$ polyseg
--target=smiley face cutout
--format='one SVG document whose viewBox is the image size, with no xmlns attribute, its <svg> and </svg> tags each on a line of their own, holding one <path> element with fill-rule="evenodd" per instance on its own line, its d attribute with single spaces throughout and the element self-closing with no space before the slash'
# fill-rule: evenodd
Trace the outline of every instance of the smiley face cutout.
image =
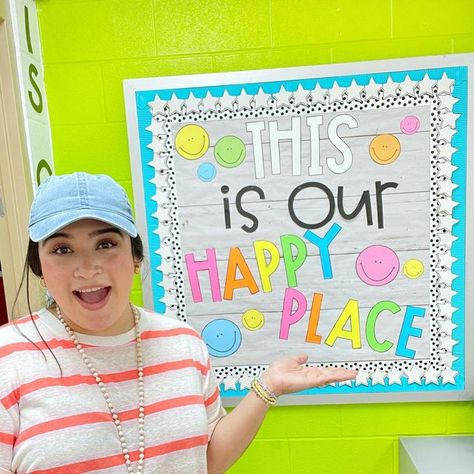
<svg viewBox="0 0 474 474">
<path fill-rule="evenodd" d="M 410 259 L 405 262 L 405 263 L 403 267 L 403 272 L 406 277 L 411 279 L 415 279 L 421 277 L 424 272 L 424 266 L 422 262 L 420 260 L 416 259 Z"/>
<path fill-rule="evenodd" d="M 392 163 L 397 159 L 400 154 L 401 146 L 398 138 L 391 134 L 382 134 L 376 136 L 371 142 L 369 147 L 369 151 L 370 155 L 374 162 L 382 165 L 386 165 Z"/>
<path fill-rule="evenodd" d="M 216 357 L 227 357 L 235 353 L 239 349 L 242 339 L 242 335 L 240 330 L 236 324 L 229 320 L 223 319 L 217 319 L 208 323 L 204 328 L 201 335 L 208 349 L 209 355 Z"/>
<path fill-rule="evenodd" d="M 242 323 L 245 328 L 251 331 L 255 331 L 261 329 L 265 323 L 265 319 L 263 314 L 259 310 L 252 309 L 245 312 L 242 316 Z"/>
<path fill-rule="evenodd" d="M 225 136 L 218 140 L 215 146 L 214 155 L 217 163 L 226 168 L 233 168 L 238 166 L 244 161 L 246 154 L 246 150 L 244 142 L 240 138 L 233 136 Z"/>
<path fill-rule="evenodd" d="M 387 284 L 394 280 L 400 270 L 400 265 L 398 257 L 394 251 L 388 247 L 381 245 L 373 245 L 364 249 L 359 255 L 356 260 L 356 273 L 363 282 L 371 286 L 382 286 Z"/>
<path fill-rule="evenodd" d="M 216 167 L 211 163 L 203 163 L 201 164 L 200 164 L 197 171 L 197 175 L 201 181 L 205 182 L 209 182 L 213 181 L 216 176 Z"/>
<path fill-rule="evenodd" d="M 184 158 L 190 160 L 194 160 L 202 157 L 207 151 L 209 147 L 209 136 L 206 130 L 200 126 L 192 124 L 191 125 L 187 125 L 181 128 L 176 135 L 175 142 L 176 151 Z"/>
<path fill-rule="evenodd" d="M 400 123 L 400 129 L 404 134 L 409 135 L 415 134 L 418 130 L 420 126 L 420 122 L 418 118 L 418 117 L 410 115 L 403 118 Z"/>
</svg>

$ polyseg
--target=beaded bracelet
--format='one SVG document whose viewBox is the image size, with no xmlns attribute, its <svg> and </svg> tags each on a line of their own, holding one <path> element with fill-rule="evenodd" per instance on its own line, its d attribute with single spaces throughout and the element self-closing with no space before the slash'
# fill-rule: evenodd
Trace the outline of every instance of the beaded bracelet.
<svg viewBox="0 0 474 474">
<path fill-rule="evenodd" d="M 259 379 L 255 378 L 251 384 L 251 389 L 254 391 L 256 395 L 266 403 L 270 405 L 276 405 L 277 398 L 275 394 L 269 390 L 269 388 Z"/>
</svg>

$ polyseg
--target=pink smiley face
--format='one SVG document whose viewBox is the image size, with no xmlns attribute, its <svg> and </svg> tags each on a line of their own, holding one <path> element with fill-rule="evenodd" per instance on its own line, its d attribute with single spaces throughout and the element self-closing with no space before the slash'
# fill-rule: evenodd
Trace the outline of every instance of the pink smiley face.
<svg viewBox="0 0 474 474">
<path fill-rule="evenodd" d="M 363 282 L 371 286 L 382 286 L 387 284 L 394 280 L 399 271 L 400 265 L 398 257 L 394 251 L 388 247 L 381 245 L 373 245 L 364 249 L 357 258 L 356 263 L 356 273 Z"/>
<path fill-rule="evenodd" d="M 413 134 L 417 132 L 420 126 L 420 122 L 417 116 L 406 116 L 405 118 L 401 120 L 400 124 L 400 128 L 403 133 L 409 135 Z"/>
</svg>

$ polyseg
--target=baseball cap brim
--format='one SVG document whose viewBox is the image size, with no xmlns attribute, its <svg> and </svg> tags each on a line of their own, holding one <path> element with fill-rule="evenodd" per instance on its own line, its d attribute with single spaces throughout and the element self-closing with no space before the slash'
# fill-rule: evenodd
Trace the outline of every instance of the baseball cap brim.
<svg viewBox="0 0 474 474">
<path fill-rule="evenodd" d="M 128 219 L 116 213 L 112 213 L 99 209 L 95 210 L 87 209 L 74 209 L 64 211 L 48 217 L 35 223 L 30 225 L 29 230 L 29 234 L 32 241 L 37 242 L 44 240 L 68 225 L 83 219 L 95 219 L 111 225 L 133 237 L 137 237 L 137 230 L 135 224 Z"/>
</svg>

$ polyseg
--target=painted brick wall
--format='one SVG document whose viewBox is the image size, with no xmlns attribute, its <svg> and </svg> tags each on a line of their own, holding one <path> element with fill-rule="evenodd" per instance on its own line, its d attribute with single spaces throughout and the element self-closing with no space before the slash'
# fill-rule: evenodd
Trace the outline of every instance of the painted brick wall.
<svg viewBox="0 0 474 474">
<path fill-rule="evenodd" d="M 276 0 L 37 0 L 55 160 L 58 174 L 79 169 L 113 174 L 132 194 L 122 88 L 122 79 L 129 78 L 306 65 L 474 51 L 474 3 L 470 0 L 452 0 L 448 2 L 432 0 Z M 474 433 L 474 402 L 447 403 L 427 403 L 292 407 L 279 407 L 272 409 L 252 446 L 230 472 L 234 474 L 253 473 L 388 474 L 398 472 L 398 436 L 403 435 L 434 435 Z M 134 287 L 134 302 L 141 303 L 138 280 Z"/>
</svg>

